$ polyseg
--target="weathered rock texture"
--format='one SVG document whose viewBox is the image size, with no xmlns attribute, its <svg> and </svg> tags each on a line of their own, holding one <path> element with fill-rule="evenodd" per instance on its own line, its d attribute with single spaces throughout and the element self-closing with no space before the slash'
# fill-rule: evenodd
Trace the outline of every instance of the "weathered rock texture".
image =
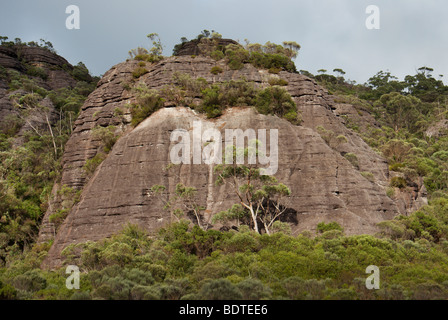
<svg viewBox="0 0 448 320">
<path fill-rule="evenodd" d="M 252 108 L 246 107 L 228 109 L 223 116 L 212 121 L 185 107 L 172 107 L 159 110 L 134 129 L 129 126 L 128 104 L 134 101 L 132 91 L 124 89 L 123 83 L 129 83 L 132 78 L 131 72 L 138 66 L 135 60 L 116 65 L 108 71 L 85 103 L 63 157 L 63 172 L 61 182 L 55 187 L 54 195 L 62 184 L 75 189 L 82 189 L 81 200 L 72 209 L 57 233 L 49 218 L 57 204 L 52 205 L 45 216 L 40 234 L 40 241 L 45 241 L 56 235 L 54 243 L 44 263 L 47 267 L 55 267 L 62 263 L 60 252 L 69 244 L 101 239 L 119 231 L 126 222 L 137 223 L 152 232 L 170 221 L 170 215 L 162 210 L 162 204 L 156 199 L 148 196 L 148 189 L 155 184 L 167 185 L 170 194 L 177 183 L 181 182 L 197 188 L 200 201 L 208 206 L 206 212 L 208 216 L 230 207 L 237 200 L 226 186 L 216 186 L 212 168 L 207 165 L 178 165 L 173 174 L 163 171 L 170 163 L 169 152 L 173 145 L 170 141 L 170 133 L 176 129 L 192 130 L 193 121 L 202 121 L 204 130 L 209 127 L 218 128 L 223 134 L 225 129 L 279 129 L 279 167 L 276 177 L 292 189 L 291 206 L 297 213 L 292 222 L 293 231 L 314 230 L 318 222 L 338 221 L 348 234 L 374 233 L 378 222 L 391 218 L 400 212 L 397 206 L 385 193 L 385 188 L 388 184 L 388 168 L 386 160 L 370 149 L 358 135 L 345 127 L 342 120 L 334 113 L 335 105 L 328 93 L 311 79 L 299 74 L 281 72 L 278 76 L 288 81 L 287 89 L 295 100 L 304 123 L 299 127 L 277 117 L 257 114 Z M 271 76 L 266 70 L 259 70 L 248 64 L 241 70 L 230 70 L 223 61 L 217 62 L 210 58 L 182 56 L 168 58 L 147 68 L 149 72 L 140 78 L 151 88 L 160 89 L 165 85 L 172 84 L 172 78 L 175 72 L 187 73 L 194 78 L 203 77 L 210 83 L 243 78 L 264 87 Z M 107 157 L 88 181 L 83 170 L 84 164 L 96 154 L 101 143 L 92 137 L 92 128 L 99 126 L 115 125 L 123 133 Z M 330 147 L 316 131 L 317 125 L 347 138 L 347 143 Z M 355 153 L 359 161 L 359 170 L 342 156 L 348 152 Z M 218 75 L 211 74 L 210 69 L 218 63 L 225 72 Z M 362 171 L 373 173 L 373 180 L 363 177 Z M 124 115 L 116 115 L 117 108 L 124 111 Z"/>
<path fill-rule="evenodd" d="M 200 45 L 198 40 L 194 40 L 183 43 L 178 51 L 176 55 L 179 56 L 189 55 L 188 56 L 204 54 L 203 49 L 207 48 L 211 49 L 211 48 L 216 46 L 224 48 L 225 47 L 230 44 L 240 45 L 235 41 L 231 39 L 213 39 L 215 40 L 208 39 L 204 39 L 206 43 L 210 43 L 210 46 L 204 45 L 204 42 Z M 201 51 L 201 45 L 202 45 L 203 46 Z"/>
</svg>

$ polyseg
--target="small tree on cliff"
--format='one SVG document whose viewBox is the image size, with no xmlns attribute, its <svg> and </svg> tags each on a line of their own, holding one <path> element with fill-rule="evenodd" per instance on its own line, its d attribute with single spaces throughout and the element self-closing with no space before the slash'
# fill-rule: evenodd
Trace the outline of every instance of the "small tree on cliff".
<svg viewBox="0 0 448 320">
<path fill-rule="evenodd" d="M 156 56 L 162 56 L 163 50 L 163 46 L 160 39 L 159 35 L 156 33 L 151 33 L 146 36 L 152 41 L 153 48 L 150 48 L 150 53 Z"/>
<path fill-rule="evenodd" d="M 286 50 L 284 52 L 290 59 L 294 59 L 296 58 L 301 47 L 297 42 L 291 41 L 284 41 L 283 44 Z"/>
<path fill-rule="evenodd" d="M 164 209 L 170 211 L 172 215 L 179 220 L 185 214 L 184 209 L 188 213 L 193 213 L 196 219 L 198 225 L 201 229 L 206 230 L 208 226 L 203 224 L 202 220 L 202 216 L 201 212 L 205 210 L 205 207 L 198 204 L 197 197 L 197 189 L 193 187 L 186 186 L 182 183 L 178 183 L 176 186 L 174 196 L 169 200 L 164 198 L 163 193 L 166 191 L 166 187 L 162 185 L 155 185 L 151 187 L 149 195 L 157 195 L 164 205 Z"/>
<path fill-rule="evenodd" d="M 230 186 L 234 193 L 240 201 L 228 210 L 223 211 L 215 215 L 212 221 L 224 221 L 235 220 L 239 222 L 249 219 L 249 224 L 257 233 L 261 233 L 261 227 L 263 227 L 267 234 L 271 234 L 273 229 L 274 224 L 279 218 L 288 209 L 284 201 L 291 195 L 291 191 L 286 185 L 279 183 L 275 177 L 267 175 L 263 175 L 260 168 L 255 165 L 240 165 L 236 164 L 237 155 L 242 152 L 246 158 L 258 154 L 257 146 L 250 146 L 246 149 L 233 147 L 225 152 L 232 152 L 233 158 L 233 164 L 222 164 L 215 167 L 215 172 L 217 175 L 216 185 L 221 185 L 226 184 Z M 260 142 L 256 141 L 255 145 Z"/>
</svg>

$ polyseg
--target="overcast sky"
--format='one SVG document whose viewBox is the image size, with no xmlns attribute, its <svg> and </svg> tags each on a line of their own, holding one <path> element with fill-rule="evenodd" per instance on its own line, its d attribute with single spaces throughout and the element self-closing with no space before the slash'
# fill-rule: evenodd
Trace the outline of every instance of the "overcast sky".
<svg viewBox="0 0 448 320">
<path fill-rule="evenodd" d="M 341 68 L 347 72 L 346 77 L 361 84 L 380 70 L 387 70 L 402 79 L 406 74 L 415 74 L 416 69 L 422 66 L 434 67 L 434 77 L 443 74 L 448 78 L 448 0 L 278 0 L 274 1 L 256 0 L 112 0 L 0 0 L 0 35 L 7 36 L 11 39 L 18 37 L 25 41 L 44 39 L 52 42 L 57 52 L 71 63 L 84 62 L 93 75 L 102 75 L 112 66 L 125 60 L 130 49 L 140 46 L 149 47 L 150 43 L 146 37 L 147 33 L 158 32 L 165 47 L 163 55 L 171 55 L 173 47 L 181 37 L 194 38 L 202 29 L 216 30 L 225 38 L 262 43 L 269 41 L 277 43 L 287 40 L 298 42 L 302 47 L 295 62 L 298 70 L 304 69 L 316 74 L 318 69 L 328 69 Z M 66 30 L 65 21 L 68 16 L 65 12 L 67 5 L 77 5 L 80 10 L 80 30 Z M 368 30 L 364 24 L 369 15 L 365 12 L 368 5 L 376 5 L 380 10 L 380 30 Z"/>
</svg>

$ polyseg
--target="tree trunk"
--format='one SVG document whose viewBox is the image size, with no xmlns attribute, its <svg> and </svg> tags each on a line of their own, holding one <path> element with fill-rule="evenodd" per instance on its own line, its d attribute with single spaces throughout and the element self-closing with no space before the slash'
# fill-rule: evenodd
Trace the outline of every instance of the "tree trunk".
<svg viewBox="0 0 448 320">
<path fill-rule="evenodd" d="M 55 160 L 57 157 L 57 148 L 53 132 L 51 126 L 51 125 L 49 121 L 48 114 L 45 114 L 47 123 L 51 134 L 53 144 L 55 153 Z"/>
</svg>

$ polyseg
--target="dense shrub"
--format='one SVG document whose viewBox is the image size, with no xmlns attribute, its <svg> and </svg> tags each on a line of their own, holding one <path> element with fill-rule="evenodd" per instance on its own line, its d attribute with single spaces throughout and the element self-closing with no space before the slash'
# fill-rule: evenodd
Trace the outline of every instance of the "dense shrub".
<svg viewBox="0 0 448 320">
<path fill-rule="evenodd" d="M 203 230 L 184 221 L 166 226 L 158 234 L 150 236 L 137 226 L 128 225 L 122 232 L 102 241 L 79 244 L 64 250 L 65 263 L 77 265 L 88 273 L 81 276 L 81 294 L 75 295 L 64 287 L 65 275 L 62 269 L 55 273 L 36 270 L 29 266 L 37 265 L 45 255 L 45 250 L 36 261 L 36 255 L 18 256 L 6 273 L 0 275 L 0 280 L 4 288 L 5 280 L 14 285 L 8 289 L 13 297 L 16 289 L 20 298 L 42 297 L 47 298 L 97 299 L 286 299 L 376 299 L 423 298 L 424 288 L 429 288 L 426 297 L 448 298 L 448 290 L 444 287 L 432 287 L 432 283 L 448 281 L 447 273 L 448 257 L 444 252 L 446 245 L 438 242 L 443 228 L 439 220 L 426 214 L 417 214 L 395 220 L 404 229 L 414 230 L 414 240 L 403 240 L 407 231 L 394 239 L 382 239 L 367 235 L 344 236 L 339 225 L 335 223 L 322 223 L 317 226 L 321 236 L 313 239 L 306 235 L 290 236 L 279 233 L 271 235 L 253 233 L 243 229 L 239 232 L 229 231 Z M 364 285 L 365 279 L 365 267 L 371 264 L 379 265 L 381 272 L 381 290 L 366 290 Z M 339 235 L 329 237 L 330 232 Z"/>
<path fill-rule="evenodd" d="M 401 177 L 393 177 L 390 182 L 390 186 L 393 187 L 399 188 L 401 189 L 406 187 L 407 185 L 407 183 L 405 179 Z"/>
<path fill-rule="evenodd" d="M 92 158 L 87 160 L 83 167 L 84 170 L 86 175 L 89 176 L 90 176 L 94 173 L 96 169 L 102 162 L 106 157 L 106 155 L 102 152 L 100 152 L 97 154 Z"/>
<path fill-rule="evenodd" d="M 160 61 L 164 59 L 162 58 L 164 57 L 151 54 L 138 54 L 133 58 L 136 60 L 140 61 L 144 61 L 152 63 L 155 63 Z"/>
<path fill-rule="evenodd" d="M 118 134 L 116 132 L 117 128 L 115 126 L 111 126 L 105 127 L 98 126 L 92 129 L 92 137 L 95 139 L 100 140 L 103 147 L 103 152 L 107 153 L 111 150 L 118 138 Z"/>
<path fill-rule="evenodd" d="M 242 299 L 242 295 L 239 289 L 227 279 L 218 279 L 216 280 L 212 280 L 204 284 L 200 290 L 199 295 L 205 300 L 235 300 Z"/>
<path fill-rule="evenodd" d="M 46 80 L 48 77 L 48 73 L 41 67 L 30 65 L 28 66 L 27 67 L 27 71 L 26 71 L 28 75 L 43 78 L 41 79 Z"/>
<path fill-rule="evenodd" d="M 4 284 L 4 283 L 0 281 L 0 300 L 11 300 L 15 299 L 17 294 L 16 289 L 12 286 L 8 284 Z"/>
<path fill-rule="evenodd" d="M 210 72 L 215 75 L 216 75 L 223 72 L 222 68 L 218 66 L 215 66 L 211 68 Z"/>
<path fill-rule="evenodd" d="M 220 60 L 224 58 L 225 56 L 223 52 L 224 51 L 218 50 L 213 50 L 215 51 L 211 52 L 210 56 L 214 59 L 216 60 Z"/>
<path fill-rule="evenodd" d="M 259 91 L 256 97 L 255 103 L 257 111 L 263 114 L 274 114 L 280 117 L 283 117 L 294 124 L 299 124 L 300 120 L 298 117 L 296 105 L 289 93 L 285 89 L 278 86 L 274 86 L 272 87 L 267 87 L 266 89 Z"/>
<path fill-rule="evenodd" d="M 248 106 L 253 105 L 256 92 L 256 90 L 253 84 L 242 80 L 236 80 L 238 81 L 231 80 L 231 81 L 218 84 L 212 85 L 202 91 L 202 103 L 196 108 L 199 112 L 203 112 L 207 114 L 207 117 L 212 118 L 220 116 L 227 107 L 240 106 Z"/>
<path fill-rule="evenodd" d="M 272 86 L 278 85 L 279 86 L 287 86 L 288 84 L 289 83 L 285 80 L 281 78 L 274 77 L 270 77 L 268 81 L 268 83 Z"/>
<path fill-rule="evenodd" d="M 328 231 L 333 230 L 343 231 L 343 229 L 338 223 L 334 222 L 326 223 L 322 222 L 317 225 L 317 230 L 319 233 L 323 233 Z"/>
<path fill-rule="evenodd" d="M 149 72 L 146 68 L 139 66 L 132 72 L 132 76 L 137 79 L 138 78 L 145 74 Z"/>
<path fill-rule="evenodd" d="M 72 71 L 71 72 L 72 75 L 76 80 L 84 82 L 90 82 L 92 81 L 92 77 L 90 75 L 89 71 L 85 65 L 81 62 L 80 62 L 75 66 L 74 66 Z"/>
<path fill-rule="evenodd" d="M 134 89 L 136 93 L 137 97 L 136 96 L 137 103 L 131 106 L 131 111 L 132 119 L 131 123 L 134 127 L 144 120 L 157 110 L 163 107 L 164 103 L 164 99 L 160 97 L 158 93 L 153 90 L 149 90 L 145 85 L 141 85 Z"/>
</svg>

